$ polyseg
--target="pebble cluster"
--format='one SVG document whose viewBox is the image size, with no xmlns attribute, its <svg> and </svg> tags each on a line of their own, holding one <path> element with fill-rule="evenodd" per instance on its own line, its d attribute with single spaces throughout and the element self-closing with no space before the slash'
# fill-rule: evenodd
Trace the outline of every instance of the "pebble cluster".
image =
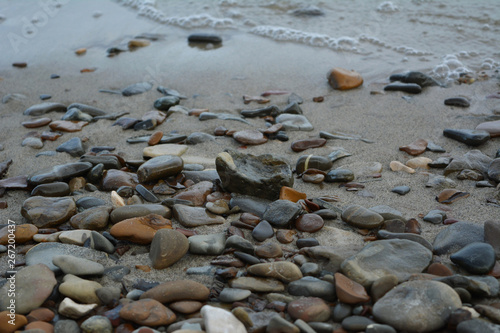
<svg viewBox="0 0 500 333">
<path fill-rule="evenodd" d="M 0 162 L 0 193 L 21 189 L 30 193 L 20 209 L 24 220 L 16 226 L 15 238 L 25 260 L 18 266 L 15 325 L 10 325 L 6 279 L 2 279 L 0 293 L 0 332 L 28 331 L 33 332 L 233 332 L 306 333 L 357 332 L 377 333 L 406 332 L 500 332 L 500 303 L 488 303 L 483 300 L 499 296 L 500 220 L 494 218 L 483 225 L 447 218 L 446 210 L 434 209 L 419 218 L 426 223 L 449 225 L 432 240 L 422 237 L 419 220 L 405 218 L 401 212 L 388 205 L 369 207 L 353 204 L 342 207 L 335 196 L 316 196 L 293 189 L 294 182 L 338 183 L 349 191 L 363 191 L 365 185 L 357 179 L 380 179 L 383 165 L 377 162 L 367 163 L 354 170 L 334 167 L 334 162 L 351 154 L 341 148 L 328 155 L 299 155 L 294 166 L 272 153 L 258 156 L 228 149 L 218 153 L 213 170 L 183 159 L 188 145 L 215 140 L 219 136 L 227 136 L 244 146 L 265 144 L 270 140 L 288 141 L 287 131 L 313 131 L 301 107 L 302 97 L 287 91 L 268 91 L 259 96 L 244 95 L 242 103 L 268 104 L 273 95 L 289 94 L 288 105 L 242 109 L 240 116 L 181 106 L 185 97 L 175 90 L 159 86 L 156 90 L 164 96 L 153 102 L 155 110 L 147 112 L 139 120 L 122 113 L 110 114 L 91 105 L 44 102 L 25 109 L 25 128 L 51 128 L 43 133 L 31 132 L 21 144 L 40 150 L 45 140 L 58 140 L 62 133 L 78 131 L 102 119 L 128 130 L 151 130 L 151 134 L 129 137 L 127 143 L 144 145 L 142 160 L 125 160 L 111 145 L 88 147 L 78 136 L 60 144 L 55 151 L 69 154 L 75 161 L 25 175 L 5 178 L 13 160 Z M 457 182 L 447 176 L 477 181 L 477 187 L 496 187 L 500 181 L 500 151 L 492 158 L 475 149 L 455 158 L 440 157 L 435 160 L 417 156 L 427 151 L 444 152 L 443 148 L 423 138 L 398 148 L 413 157 L 405 163 L 392 160 L 390 170 L 411 173 L 432 168 L 443 171 L 441 175 L 430 174 L 427 186 L 443 189 L 435 199 L 443 205 L 466 199 L 470 194 L 456 189 Z M 222 119 L 247 123 L 247 118 L 263 118 L 266 125 L 259 130 L 234 131 L 220 126 L 213 133 L 165 134 L 159 128 L 172 113 L 188 114 L 201 120 Z M 132 268 L 146 272 L 168 269 L 187 256 L 207 258 L 205 266 L 186 267 L 186 275 L 210 277 L 207 285 L 185 277 L 168 281 L 126 280 Z M 475 148 L 500 134 L 500 121 L 489 121 L 471 129 L 444 129 L 442 135 Z M 420 71 L 393 75 L 383 90 L 417 93 L 441 84 Z M 369 145 L 373 140 L 344 133 L 321 131 L 318 137 L 290 142 L 291 149 L 297 153 L 322 147 L 331 139 L 358 140 Z M 327 73 L 328 83 L 337 90 L 353 89 L 364 84 L 360 73 L 336 67 Z M 115 264 L 125 253 L 138 244 L 149 259 L 130 267 Z M 140 82 L 115 93 L 130 97 L 153 89 L 151 82 Z M 189 43 L 222 43 L 219 36 L 199 34 L 189 36 Z M 453 97 L 443 102 L 451 107 L 469 107 L 469 101 L 462 97 Z M 0 252 L 7 252 L 9 228 L 0 229 Z M 314 234 L 325 229 L 334 242 L 323 245 Z M 223 232 L 199 233 L 199 227 L 223 225 Z M 147 38 L 129 41 L 127 48 L 148 46 Z M 102 200 L 90 194 L 96 191 L 110 191 L 109 200 Z M 403 196 L 412 190 L 407 186 L 397 186 L 391 191 Z M 345 229 L 329 226 L 327 221 L 341 220 Z M 59 121 L 48 117 L 56 112 L 64 113 Z M 498 205 L 498 191 L 490 203 Z M 75 200 L 74 194 L 90 193 Z M 108 51 L 118 55 L 119 47 Z M 318 96 L 313 101 L 322 102 L 324 97 Z M 1 209 L 9 204 L 2 199 Z M 85 49 L 75 52 L 83 56 Z"/>
</svg>

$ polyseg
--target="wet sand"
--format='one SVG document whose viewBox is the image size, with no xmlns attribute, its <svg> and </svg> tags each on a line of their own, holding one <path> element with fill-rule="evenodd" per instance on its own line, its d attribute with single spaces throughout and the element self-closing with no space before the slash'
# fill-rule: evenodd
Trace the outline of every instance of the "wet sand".
<svg viewBox="0 0 500 333">
<path fill-rule="evenodd" d="M 126 138 L 152 132 L 124 130 L 109 120 L 100 120 L 85 127 L 81 132 L 66 133 L 55 142 L 46 141 L 41 151 L 21 146 L 24 135 L 32 130 L 21 127 L 21 122 L 28 119 L 22 112 L 29 106 L 40 103 L 39 94 L 53 95 L 49 102 L 58 102 L 68 105 L 74 102 L 88 104 L 110 112 L 128 111 L 131 117 L 140 118 L 144 113 L 153 109 L 153 102 L 162 95 L 155 90 L 159 84 L 189 96 L 179 104 L 188 108 L 206 108 L 213 112 L 225 112 L 238 115 L 240 110 L 262 107 L 257 104 L 243 104 L 242 95 L 258 95 L 267 90 L 284 90 L 296 93 L 304 99 L 302 110 L 315 128 L 310 132 L 287 132 L 291 141 L 285 142 L 273 140 L 263 145 L 247 147 L 244 152 L 256 155 L 270 153 L 284 157 L 292 167 L 302 154 L 326 155 L 341 146 L 353 155 L 335 162 L 334 167 L 345 167 L 364 162 L 379 162 L 383 165 L 382 180 L 366 182 L 366 188 L 375 198 L 366 198 L 332 184 L 313 185 L 296 179 L 294 188 L 312 197 L 324 195 L 337 195 L 339 209 L 353 203 L 365 206 L 388 205 L 402 212 L 405 218 L 418 218 L 422 227 L 422 236 L 432 243 L 436 234 L 446 226 L 428 224 L 417 217 L 441 206 L 434 198 L 441 191 L 425 187 L 428 177 L 427 172 L 442 174 L 442 170 L 419 170 L 413 175 L 389 170 L 389 163 L 394 160 L 404 162 L 412 157 L 397 148 L 422 138 L 446 148 L 446 154 L 426 152 L 422 156 L 434 159 L 441 156 L 460 156 L 473 148 L 443 137 L 444 128 L 474 128 L 498 107 L 498 100 L 484 99 L 499 90 L 498 79 L 493 78 L 468 85 L 453 85 L 447 88 L 433 87 L 425 88 L 421 94 L 412 96 L 399 92 L 372 95 L 369 91 L 382 91 L 390 74 L 406 70 L 399 62 L 391 72 L 382 72 L 368 60 L 352 69 L 348 56 L 339 57 L 330 50 L 265 39 L 255 36 L 223 31 L 214 31 L 223 37 L 223 46 L 211 51 L 189 46 L 186 38 L 192 31 L 160 25 L 137 17 L 135 12 L 111 2 L 100 3 L 99 10 L 104 14 L 97 19 L 92 17 L 96 10 L 92 6 L 69 2 L 17 52 L 9 48 L 0 61 L 0 95 L 15 93 L 26 95 L 26 99 L 0 104 L 0 143 L 5 148 L 0 153 L 0 161 L 12 159 L 13 163 L 6 177 L 30 174 L 36 170 L 78 160 L 64 153 L 35 158 L 36 153 L 52 150 L 72 137 L 89 138 L 84 147 L 111 145 L 126 159 L 140 159 L 145 144 L 127 144 Z M 448 217 L 480 224 L 499 215 L 499 207 L 486 204 L 486 200 L 499 192 L 491 188 L 475 188 L 475 181 L 458 181 L 457 189 L 469 192 L 471 196 L 445 207 Z M 195 118 L 173 113 L 158 129 L 165 133 L 174 132 L 187 135 L 197 131 L 212 134 L 216 127 L 222 125 L 229 129 L 264 129 L 263 119 L 250 119 L 251 125 L 233 121 L 211 120 L 202 122 Z M 207 265 L 210 260 L 201 256 L 188 255 L 169 269 L 145 273 L 133 267 L 147 261 L 147 253 L 131 256 L 130 251 L 117 262 L 133 269 L 127 279 L 169 280 L 185 278 L 184 268 Z M 360 141 L 330 140 L 324 147 L 295 154 L 289 147 L 294 140 L 317 137 L 321 130 L 358 134 L 376 142 L 371 145 Z M 327 83 L 326 72 L 334 66 L 357 70 L 365 80 L 362 87 L 348 91 L 335 91 Z M 110 58 L 106 57 L 106 49 L 144 31 L 165 34 L 165 40 L 152 42 L 150 46 Z M 227 148 L 241 149 L 232 138 L 224 137 L 211 142 L 190 146 L 186 155 L 214 159 L 217 154 Z M 20 208 L 29 193 L 22 191 L 8 191 L 3 198 L 10 206 L 0 212 L 4 224 L 10 219 L 23 224 Z M 154 88 L 146 93 L 130 97 L 101 93 L 99 89 L 121 89 L 130 84 L 153 80 Z M 463 109 L 443 105 L 444 98 L 462 96 L 471 99 L 471 107 Z M 492 139 L 478 149 L 492 158 L 498 149 L 498 139 Z M 410 194 L 400 196 L 389 191 L 398 184 L 411 186 Z M 325 245 L 330 245 L 329 228 L 314 234 Z M 326 222 L 327 226 L 351 230 L 345 223 L 339 219 Z M 284 107 L 288 96 L 271 96 L 271 103 Z M 211 233 L 222 230 L 224 226 L 199 228 L 200 233 Z M 82 196 L 92 195 L 110 201 L 109 192 L 86 193 Z M 20 69 L 12 67 L 12 62 L 28 62 L 27 68 Z M 86 55 L 78 56 L 73 52 L 82 46 L 88 49 Z M 15 29 L 7 20 L 0 24 L 0 29 Z M 324 103 L 311 102 L 314 96 L 324 96 Z M 97 68 L 94 73 L 80 73 L 81 68 Z M 49 113 L 53 120 L 61 119 L 62 113 Z M 3 14 L 8 16 L 17 9 L 9 7 Z M 33 8 L 34 13 L 24 13 L 31 18 L 40 8 Z M 50 74 L 59 74 L 61 79 L 50 79 Z M 6 260 L 1 260 L 0 269 L 5 270 Z M 207 280 L 199 276 L 187 278 Z"/>
</svg>

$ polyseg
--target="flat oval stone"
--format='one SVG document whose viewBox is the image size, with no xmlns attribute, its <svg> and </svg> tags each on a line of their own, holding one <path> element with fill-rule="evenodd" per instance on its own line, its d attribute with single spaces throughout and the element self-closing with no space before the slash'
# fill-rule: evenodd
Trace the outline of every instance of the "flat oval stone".
<svg viewBox="0 0 500 333">
<path fill-rule="evenodd" d="M 405 232 L 401 233 L 398 233 L 390 232 L 386 230 L 380 230 L 377 232 L 377 236 L 381 239 L 405 239 L 409 240 L 414 241 L 424 246 L 431 251 L 433 251 L 432 243 L 431 245 L 426 239 L 419 235 L 412 233 Z"/>
<path fill-rule="evenodd" d="M 129 205 L 121 207 L 116 208 L 111 212 L 110 217 L 112 223 L 114 224 L 123 220 L 132 218 L 137 217 L 141 217 L 149 214 L 153 214 L 160 215 L 167 218 L 170 217 L 171 213 L 170 209 L 168 207 L 158 204 L 137 204 L 135 205 Z"/>
<path fill-rule="evenodd" d="M 110 169 L 105 172 L 102 181 L 102 189 L 105 191 L 115 191 L 119 188 L 123 186 L 132 186 L 134 189 L 139 182 L 136 174 L 115 169 Z"/>
<path fill-rule="evenodd" d="M 325 301 L 320 298 L 314 297 L 307 297 L 303 298 L 297 299 L 289 303 L 288 302 L 287 310 L 288 314 L 294 319 L 300 319 L 306 322 L 320 322 L 327 321 L 331 314 L 330 308 Z"/>
<path fill-rule="evenodd" d="M 268 242 L 263 244 L 255 246 L 255 255 L 261 258 L 277 258 L 282 256 L 283 254 L 283 250 L 282 252 L 281 246 L 273 242 Z"/>
<path fill-rule="evenodd" d="M 158 110 L 164 111 L 168 111 L 170 107 L 179 104 L 180 100 L 180 98 L 176 96 L 170 95 L 169 96 L 165 96 L 158 99 L 154 102 L 154 107 Z"/>
<path fill-rule="evenodd" d="M 310 148 L 316 148 L 321 147 L 325 145 L 327 140 L 323 138 L 318 138 L 320 139 L 307 139 L 294 141 L 291 145 L 291 149 L 295 152 L 300 152 L 306 150 Z"/>
<path fill-rule="evenodd" d="M 49 124 L 52 120 L 51 118 L 44 117 L 42 118 L 37 118 L 22 122 L 21 124 L 25 127 L 28 128 L 36 128 L 44 126 Z"/>
<path fill-rule="evenodd" d="M 328 172 L 325 177 L 324 181 L 327 182 L 349 182 L 353 180 L 354 180 L 354 174 L 351 170 L 345 169 L 336 169 Z"/>
<path fill-rule="evenodd" d="M 238 301 L 241 301 L 247 298 L 251 295 L 251 291 L 249 290 L 234 288 L 229 288 L 226 287 L 220 292 L 219 297 L 220 302 L 231 303 Z"/>
<path fill-rule="evenodd" d="M 318 231 L 322 229 L 324 225 L 324 221 L 322 217 L 316 214 L 304 214 L 299 217 L 299 218 L 295 220 L 295 226 L 297 230 L 305 232 L 313 233 Z"/>
<path fill-rule="evenodd" d="M 405 73 L 399 73 L 391 75 L 389 79 L 391 82 L 395 81 L 399 81 L 405 83 L 413 83 L 417 84 L 422 87 L 433 86 L 442 86 L 440 83 L 428 75 L 421 72 L 413 71 Z"/>
<path fill-rule="evenodd" d="M 446 129 L 442 132 L 444 136 L 463 143 L 470 146 L 478 146 L 483 144 L 489 140 L 490 136 L 489 132 L 482 130 L 460 129 Z"/>
<path fill-rule="evenodd" d="M 89 124 L 88 122 L 84 121 L 72 121 L 58 120 L 50 123 L 49 127 L 54 131 L 71 132 L 81 131 L 83 127 Z"/>
<path fill-rule="evenodd" d="M 233 138 L 240 143 L 246 145 L 259 145 L 267 142 L 268 140 L 266 136 L 261 132 L 256 130 L 243 130 L 237 132 L 233 134 Z"/>
<path fill-rule="evenodd" d="M 35 234 L 37 234 L 39 229 L 35 226 L 31 224 L 18 224 L 13 232 L 16 244 L 22 244 L 27 242 L 31 240 Z M 9 236 L 13 230 L 7 227 L 3 227 L 0 231 L 0 245 L 7 246 L 9 242 Z M 8 250 L 6 248 L 5 252 Z"/>
<path fill-rule="evenodd" d="M 384 87 L 384 91 L 400 91 L 408 93 L 417 94 L 421 93 L 422 89 L 420 85 L 412 83 L 392 83 L 390 84 L 389 84 Z"/>
<path fill-rule="evenodd" d="M 251 277 L 238 277 L 229 281 L 229 285 L 231 288 L 235 288 L 249 290 L 252 292 L 262 293 L 277 292 L 283 292 L 285 289 L 283 283 L 277 280 L 269 278 Z"/>
<path fill-rule="evenodd" d="M 403 185 L 405 186 L 397 186 L 392 189 L 391 188 L 391 192 L 397 193 L 397 194 L 401 195 L 405 195 L 410 192 L 410 188 L 411 187 Z"/>
<path fill-rule="evenodd" d="M 375 212 L 358 205 L 352 205 L 344 209 L 341 216 L 342 220 L 349 224 L 359 228 L 371 229 L 379 227 L 383 223 L 384 219 L 382 216 Z"/>
<path fill-rule="evenodd" d="M 145 147 L 143 150 L 143 156 L 152 158 L 157 156 L 168 155 L 180 156 L 185 153 L 188 149 L 188 147 L 184 145 L 167 143 L 163 144 L 159 144 L 154 146 Z"/>
<path fill-rule="evenodd" d="M 77 229 L 100 230 L 106 228 L 108 224 L 109 220 L 109 214 L 111 211 L 111 207 L 105 206 L 98 206 L 86 210 L 71 217 L 70 222 L 71 226 Z"/>
<path fill-rule="evenodd" d="M 490 244 L 486 243 L 478 242 L 470 243 L 450 256 L 451 261 L 456 264 L 473 274 L 487 274 L 492 269 L 495 264 L 496 259 L 495 252 L 493 248 Z"/>
<path fill-rule="evenodd" d="M 249 267 L 248 267 L 247 271 L 251 274 L 264 277 L 270 277 L 278 279 L 285 283 L 289 283 L 300 279 L 303 277 L 301 272 L 298 266 L 293 263 L 285 261 L 277 261 L 269 263 L 263 263 L 255 264 Z"/>
<path fill-rule="evenodd" d="M 479 124 L 475 129 L 477 130 L 486 131 L 491 134 L 490 135 L 491 137 L 495 137 L 500 136 L 500 120 L 495 120 L 497 121 L 492 121 L 486 122 Z"/>
<path fill-rule="evenodd" d="M 67 107 L 62 104 L 58 103 L 44 102 L 46 103 L 42 103 L 34 105 L 30 107 L 23 112 L 23 115 L 36 116 L 44 115 L 46 113 L 54 111 L 57 112 L 66 112 L 66 108 Z"/>
<path fill-rule="evenodd" d="M 162 303 L 168 303 L 186 300 L 205 301 L 208 299 L 210 292 L 208 288 L 201 283 L 190 280 L 178 280 L 174 281 L 170 281 L 162 283 L 146 291 L 141 295 L 140 299 L 154 299 Z"/>
<path fill-rule="evenodd" d="M 188 40 L 189 42 L 210 43 L 215 44 L 219 44 L 222 42 L 222 38 L 220 36 L 212 34 L 200 33 L 196 33 L 188 36 Z"/>
<path fill-rule="evenodd" d="M 336 298 L 335 285 L 327 281 L 321 280 L 317 278 L 309 276 L 306 276 L 290 283 L 289 283 L 287 292 L 291 295 L 298 296 L 315 297 L 319 297 L 328 301 L 335 301 Z"/>
<path fill-rule="evenodd" d="M 455 223 L 440 231 L 433 241 L 434 254 L 441 255 L 456 252 L 470 243 L 479 242 L 484 242 L 484 227 L 470 222 L 458 221 L 460 222 Z"/>
<path fill-rule="evenodd" d="M 152 241 L 149 255 L 153 268 L 158 269 L 163 269 L 172 265 L 178 261 L 188 252 L 189 246 L 188 238 L 181 233 L 175 230 L 165 229 L 161 229 L 156 232 Z"/>
<path fill-rule="evenodd" d="M 174 199 L 185 200 L 191 201 L 195 206 L 202 206 L 205 202 L 208 196 L 212 191 L 213 183 L 209 181 L 201 181 L 191 186 L 187 189 L 179 193 L 173 197 Z"/>
<path fill-rule="evenodd" d="M 430 332 L 438 330 L 446 324 L 448 318 L 452 311 L 462 306 L 459 295 L 452 288 L 445 284 L 434 281 L 410 281 L 405 282 L 388 292 L 386 295 L 376 302 L 373 308 L 373 315 L 378 322 L 385 323 L 399 330 L 403 330 L 423 332 Z"/>
<path fill-rule="evenodd" d="M 204 225 L 219 224 L 223 224 L 226 220 L 222 216 L 216 215 L 206 211 L 205 208 L 199 207 L 191 207 L 186 205 L 178 204 L 173 205 L 173 216 L 179 223 L 185 227 L 195 227 Z"/>
<path fill-rule="evenodd" d="M 31 196 L 58 197 L 61 197 L 66 196 L 70 194 L 70 189 L 67 183 L 61 182 L 53 182 L 55 183 L 41 184 L 35 187 L 31 193 Z"/>
<path fill-rule="evenodd" d="M 82 197 L 76 201 L 76 204 L 79 210 L 82 210 L 91 208 L 99 206 L 104 206 L 108 204 L 107 202 L 101 199 L 94 197 Z"/>
<path fill-rule="evenodd" d="M 70 163 L 61 165 L 57 165 L 48 170 L 39 171 L 29 177 L 29 183 L 35 186 L 40 184 L 51 183 L 56 181 L 67 180 L 79 176 L 84 175 L 92 168 L 92 164 L 84 162 L 78 162 L 74 163 Z"/>
<path fill-rule="evenodd" d="M 303 155 L 297 160 L 296 167 L 296 171 L 299 175 L 308 169 L 316 169 L 325 171 L 329 170 L 332 166 L 332 162 L 329 158 L 321 156 L 309 155 Z"/>
<path fill-rule="evenodd" d="M 175 314 L 168 308 L 156 300 L 152 299 L 140 299 L 140 300 L 129 303 L 121 308 L 119 314 L 121 318 L 131 321 L 139 325 L 152 326 L 168 325 L 174 322 L 177 318 Z"/>
<path fill-rule="evenodd" d="M 144 200 L 153 203 L 157 203 L 161 201 L 151 192 L 142 185 L 140 184 L 138 184 L 135 189 L 141 196 Z"/>
<path fill-rule="evenodd" d="M 363 79 L 360 74 L 355 71 L 348 70 L 341 68 L 337 67 L 330 70 L 327 74 L 327 78 L 328 82 L 332 88 L 339 90 L 346 90 L 355 88 L 361 86 L 363 83 Z"/>
<path fill-rule="evenodd" d="M 310 131 L 315 130 L 313 126 L 305 116 L 293 114 L 284 113 L 275 118 L 277 123 L 281 123 L 285 129 L 285 130 L 290 131 Z"/>
<path fill-rule="evenodd" d="M 450 106 L 465 107 L 469 107 L 470 105 L 470 104 L 469 100 L 463 97 L 454 97 L 446 99 L 445 98 L 444 104 Z"/>
<path fill-rule="evenodd" d="M 36 197 L 31 197 L 24 201 L 21 211 L 21 214 L 29 221 L 39 228 L 45 228 L 59 225 L 65 222 L 76 213 L 76 205 L 74 199 L 69 197 L 50 197 L 34 196 Z"/>
<path fill-rule="evenodd" d="M 159 215 L 154 214 L 150 214 L 145 216 L 132 218 L 121 221 L 112 226 L 110 230 L 111 235 L 118 239 L 125 240 L 140 244 L 149 244 L 152 242 L 153 238 L 158 230 L 166 228 L 171 229 L 172 227 L 171 221 Z"/>
<path fill-rule="evenodd" d="M 76 257 L 71 255 L 57 255 L 52 258 L 53 264 L 57 266 L 61 269 L 64 274 L 71 274 L 79 276 L 96 275 L 102 275 L 104 272 L 104 266 L 100 264 L 87 259 L 81 258 Z"/>
</svg>

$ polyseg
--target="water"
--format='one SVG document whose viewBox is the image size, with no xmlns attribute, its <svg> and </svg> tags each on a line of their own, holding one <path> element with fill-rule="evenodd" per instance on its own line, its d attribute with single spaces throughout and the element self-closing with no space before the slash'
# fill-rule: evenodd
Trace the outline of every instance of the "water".
<svg viewBox="0 0 500 333">
<path fill-rule="evenodd" d="M 434 1 L 430 0 L 394 1 L 343 0 L 333 1 L 313 1 L 283 0 L 279 1 L 209 0 L 195 1 L 173 0 L 165 1 L 143 0 L 120 0 L 121 4 L 137 11 L 138 15 L 165 25 L 194 31 L 207 30 L 233 37 L 243 34 L 274 40 L 280 43 L 293 43 L 331 50 L 332 62 L 344 63 L 352 68 L 365 67 L 368 60 L 378 73 L 393 72 L 397 69 L 422 70 L 443 81 L 451 81 L 458 78 L 459 74 L 495 69 L 499 66 L 500 54 L 497 45 L 500 28 L 500 13 L 497 0 L 472 1 L 460 0 Z"/>
</svg>

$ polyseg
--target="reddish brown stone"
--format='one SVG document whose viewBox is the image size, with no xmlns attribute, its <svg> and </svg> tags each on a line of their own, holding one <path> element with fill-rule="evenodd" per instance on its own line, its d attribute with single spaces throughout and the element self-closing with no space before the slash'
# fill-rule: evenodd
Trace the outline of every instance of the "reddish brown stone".
<svg viewBox="0 0 500 333">
<path fill-rule="evenodd" d="M 296 219 L 295 224 L 296 229 L 300 231 L 305 232 L 313 233 L 319 231 L 324 225 L 324 221 L 322 217 L 316 214 L 303 214 Z"/>
<path fill-rule="evenodd" d="M 198 117 L 201 114 L 205 112 L 207 112 L 210 110 L 208 109 L 191 109 L 188 113 L 189 116 L 194 116 Z"/>
<path fill-rule="evenodd" d="M 271 126 L 265 130 L 262 130 L 262 133 L 267 134 L 272 134 L 276 133 L 282 129 L 284 124 L 278 123 Z"/>
<path fill-rule="evenodd" d="M 224 136 L 228 130 L 228 129 L 223 126 L 219 126 L 215 128 L 214 133 L 215 136 Z"/>
<path fill-rule="evenodd" d="M 405 224 L 405 228 L 404 232 L 407 233 L 421 234 L 421 228 L 420 224 L 417 219 L 411 218 L 413 219 L 409 219 Z"/>
<path fill-rule="evenodd" d="M 213 183 L 209 181 L 202 181 L 191 186 L 187 189 L 183 191 L 174 196 L 175 199 L 189 200 L 196 206 L 202 206 L 205 202 L 208 195 L 212 192 Z"/>
<path fill-rule="evenodd" d="M 126 240 L 140 244 L 150 244 L 157 230 L 162 229 L 172 229 L 171 221 L 157 214 L 150 214 L 145 216 L 127 219 L 117 223 L 110 230 L 111 235 L 120 240 Z"/>
<path fill-rule="evenodd" d="M 21 124 L 25 127 L 28 128 L 36 128 L 44 126 L 48 124 L 52 121 L 50 118 L 44 117 L 42 118 L 37 118 L 22 122 Z"/>
<path fill-rule="evenodd" d="M 288 200 L 293 202 L 297 202 L 301 199 L 305 199 L 307 198 L 307 194 L 293 189 L 293 188 L 286 186 L 282 186 L 284 187 L 281 187 L 279 199 L 282 200 Z"/>
<path fill-rule="evenodd" d="M 446 266 L 440 263 L 432 263 L 427 269 L 427 273 L 439 276 L 449 276 L 453 275 L 453 272 Z"/>
<path fill-rule="evenodd" d="M 249 213 L 242 213 L 240 217 L 240 221 L 245 224 L 250 225 L 254 227 L 262 220 L 257 216 L 253 214 Z"/>
<path fill-rule="evenodd" d="M 58 139 L 58 138 L 62 136 L 62 133 L 59 132 L 45 131 L 41 133 L 41 139 L 44 140 L 54 141 Z"/>
<path fill-rule="evenodd" d="M 32 310 L 27 316 L 27 318 L 30 323 L 36 321 L 50 322 L 55 316 L 54 312 L 51 310 L 47 308 L 37 308 L 39 309 Z"/>
<path fill-rule="evenodd" d="M 404 151 L 413 156 L 416 156 L 421 154 L 426 151 L 427 146 L 428 142 L 423 139 L 419 139 L 408 145 L 399 147 L 399 151 Z"/>
<path fill-rule="evenodd" d="M 163 132 L 161 131 L 155 131 L 150 137 L 148 141 L 148 145 L 151 146 L 155 145 L 159 143 L 163 136 Z"/>
<path fill-rule="evenodd" d="M 327 73 L 327 78 L 329 83 L 332 88 L 339 90 L 346 90 L 355 88 L 361 86 L 363 83 L 363 79 L 360 74 L 354 71 L 348 70 L 341 68 L 333 68 L 333 69 Z"/>
<path fill-rule="evenodd" d="M 470 194 L 467 192 L 465 192 L 453 189 L 445 189 L 440 193 L 436 196 L 436 200 L 441 203 L 446 204 L 450 204 L 460 199 L 469 197 Z"/>
<path fill-rule="evenodd" d="M 204 304 L 198 301 L 178 301 L 169 304 L 169 308 L 173 310 L 174 311 L 184 314 L 188 314 L 196 312 L 200 310 L 203 305 Z"/>
<path fill-rule="evenodd" d="M 112 191 L 117 189 L 122 186 L 132 186 L 134 189 L 139 182 L 138 179 L 137 174 L 123 171 L 114 169 L 110 169 L 106 171 L 102 181 L 102 187 L 104 191 Z"/>
<path fill-rule="evenodd" d="M 255 247 L 255 255 L 261 258 L 275 258 L 282 257 L 283 253 L 282 249 L 281 248 L 278 244 L 272 242 L 268 242 L 261 245 Z"/>
<path fill-rule="evenodd" d="M 306 150 L 310 148 L 316 148 L 324 146 L 326 143 L 326 139 L 322 138 L 319 138 L 315 139 L 306 139 L 294 141 L 291 145 L 291 149 L 296 152 L 300 152 Z"/>
<path fill-rule="evenodd" d="M 88 125 L 88 122 L 82 121 L 70 121 L 58 120 L 51 123 L 50 123 L 49 127 L 54 131 L 72 132 L 81 131 L 84 126 Z"/>
<path fill-rule="evenodd" d="M 0 312 L 0 332 L 5 333 L 12 333 L 20 329 L 25 326 L 28 322 L 27 318 L 25 316 L 18 314 L 14 314 L 15 318 L 14 325 L 13 325 L 8 322 L 12 319 L 9 316 L 10 312 L 8 311 L 4 311 Z"/>
<path fill-rule="evenodd" d="M 177 280 L 173 281 L 165 282 L 143 293 L 140 298 L 145 299 L 149 298 L 154 299 L 162 303 L 169 303 L 177 301 L 186 300 L 204 301 L 208 299 L 209 295 L 209 289 L 202 284 L 191 280 Z"/>
<path fill-rule="evenodd" d="M 25 330 L 39 330 L 48 333 L 53 333 L 54 331 L 54 327 L 52 324 L 42 321 L 34 321 L 25 326 Z"/>
<path fill-rule="evenodd" d="M 122 318 L 133 322 L 140 325 L 154 326 L 167 325 L 173 323 L 176 319 L 176 315 L 168 308 L 159 302 L 153 299 L 142 299 L 137 301 L 127 304 L 121 309 L 119 313 Z"/>
<path fill-rule="evenodd" d="M 364 287 L 358 283 L 348 278 L 340 273 L 335 273 L 335 282 L 336 292 L 337 296 L 341 302 L 348 304 L 354 304 L 368 302 L 370 299 Z"/>
<path fill-rule="evenodd" d="M 294 300 L 288 303 L 287 310 L 290 316 L 294 319 L 301 319 L 307 322 L 322 322 L 328 320 L 331 314 L 330 307 L 321 298 L 313 297 L 305 297 L 298 299 Z"/>
<path fill-rule="evenodd" d="M 84 177 L 75 177 L 70 180 L 68 184 L 70 189 L 70 192 L 72 192 L 80 190 L 84 188 L 86 184 L 86 181 Z"/>
<path fill-rule="evenodd" d="M 233 134 L 233 138 L 238 142 L 245 145 L 259 145 L 267 142 L 269 140 L 260 131 L 254 130 L 243 130 L 237 132 Z"/>
<path fill-rule="evenodd" d="M 8 207 L 8 203 L 6 201 L 2 200 L 0 200 L 0 209 L 6 209 Z"/>
<path fill-rule="evenodd" d="M 14 237 L 16 244 L 23 244 L 31 240 L 34 235 L 38 233 L 38 229 L 35 225 L 31 224 L 23 224 L 19 225 L 16 225 L 14 233 Z M 0 230 L 0 245 L 7 245 L 8 241 L 9 229 L 8 227 L 5 227 Z"/>
<path fill-rule="evenodd" d="M 322 96 L 316 96 L 318 97 L 313 97 L 313 102 L 315 102 L 319 103 L 324 101 L 324 97 Z"/>
</svg>

